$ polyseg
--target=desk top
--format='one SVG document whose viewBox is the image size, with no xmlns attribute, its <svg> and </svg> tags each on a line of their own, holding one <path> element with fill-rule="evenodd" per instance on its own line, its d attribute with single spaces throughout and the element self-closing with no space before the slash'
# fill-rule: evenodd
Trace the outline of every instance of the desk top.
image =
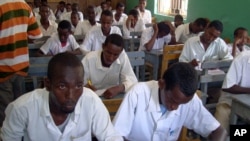
<svg viewBox="0 0 250 141">
<path fill-rule="evenodd" d="M 248 94 L 240 94 L 238 95 L 233 95 L 232 98 L 233 102 L 234 100 L 250 108 L 250 95 Z"/>
<path fill-rule="evenodd" d="M 161 49 L 154 49 L 156 50 L 146 51 L 144 52 L 150 54 L 155 55 L 162 55 L 163 54 L 163 50 Z"/>
</svg>

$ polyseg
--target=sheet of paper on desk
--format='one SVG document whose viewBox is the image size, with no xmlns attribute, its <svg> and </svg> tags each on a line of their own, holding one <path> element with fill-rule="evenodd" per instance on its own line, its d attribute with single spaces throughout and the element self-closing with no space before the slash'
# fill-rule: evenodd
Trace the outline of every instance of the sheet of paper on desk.
<svg viewBox="0 0 250 141">
<path fill-rule="evenodd" d="M 102 96 L 103 94 L 106 90 L 107 89 L 101 89 L 94 92 L 99 96 Z"/>
<path fill-rule="evenodd" d="M 208 70 L 208 74 L 213 75 L 225 74 L 225 72 L 219 69 L 211 69 L 213 70 Z"/>
</svg>

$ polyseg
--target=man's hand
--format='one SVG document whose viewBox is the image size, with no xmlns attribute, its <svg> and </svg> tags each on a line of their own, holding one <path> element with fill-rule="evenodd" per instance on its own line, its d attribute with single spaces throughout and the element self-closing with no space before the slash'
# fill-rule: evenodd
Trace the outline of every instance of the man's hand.
<svg viewBox="0 0 250 141">
<path fill-rule="evenodd" d="M 200 61 L 199 61 L 195 59 L 193 59 L 190 63 L 191 65 L 195 67 L 198 66 Z"/>
<path fill-rule="evenodd" d="M 124 85 L 117 85 L 119 86 L 115 86 L 107 89 L 103 94 L 104 98 L 110 99 L 122 92 L 124 92 L 124 88 L 125 90 Z"/>
</svg>

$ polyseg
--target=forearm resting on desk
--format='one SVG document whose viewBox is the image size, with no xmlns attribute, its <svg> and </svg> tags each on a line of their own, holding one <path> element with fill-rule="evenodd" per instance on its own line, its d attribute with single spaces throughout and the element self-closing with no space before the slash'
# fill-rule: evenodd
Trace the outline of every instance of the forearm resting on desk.
<svg viewBox="0 0 250 141">
<path fill-rule="evenodd" d="M 234 94 L 250 94 L 250 88 L 244 87 L 238 86 L 240 85 L 233 85 L 233 86 L 229 88 L 223 89 L 223 91 L 228 92 Z"/>
<path fill-rule="evenodd" d="M 220 126 L 215 130 L 208 136 L 208 140 L 211 141 L 226 141 L 227 137 L 227 133 L 225 129 L 221 126 Z"/>
<path fill-rule="evenodd" d="M 125 91 L 125 87 L 122 83 L 121 85 L 114 86 L 110 88 L 109 88 L 104 92 L 103 96 L 106 98 L 112 98 L 118 94 L 124 92 Z"/>
</svg>

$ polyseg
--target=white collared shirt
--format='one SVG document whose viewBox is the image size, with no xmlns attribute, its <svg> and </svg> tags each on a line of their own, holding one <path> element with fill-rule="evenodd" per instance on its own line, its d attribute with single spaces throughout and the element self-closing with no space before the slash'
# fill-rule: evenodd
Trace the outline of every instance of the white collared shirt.
<svg viewBox="0 0 250 141">
<path fill-rule="evenodd" d="M 71 17 L 72 11 L 70 12 L 66 12 L 61 14 L 59 19 L 62 20 L 66 20 L 70 22 L 71 22 Z M 84 19 L 83 13 L 80 11 L 78 11 L 78 13 L 80 18 L 79 22 L 80 20 L 82 22 Z"/>
<path fill-rule="evenodd" d="M 49 93 L 44 89 L 37 89 L 29 93 L 25 94 L 20 97 L 15 101 L 9 104 L 5 112 L 6 114 L 6 118 L 3 124 L 1 135 L 2 139 L 7 141 L 21 140 L 24 135 L 24 141 L 78 141 L 90 141 L 92 136 L 95 135 L 99 140 L 116 141 L 122 141 L 122 137 L 115 131 L 109 117 L 109 113 L 103 104 L 100 98 L 95 95 L 95 93 L 87 88 L 83 88 L 83 92 L 81 96 L 78 101 L 74 111 L 67 124 L 64 131 L 62 133 L 54 122 L 50 112 L 49 105 Z"/>
<path fill-rule="evenodd" d="M 128 140 L 137 141 L 170 141 L 177 140 L 179 136 L 182 126 L 192 129 L 197 133 L 205 137 L 206 137 L 213 131 L 221 125 L 217 121 L 203 105 L 201 101 L 196 94 L 194 96 L 188 103 L 180 105 L 177 110 L 169 111 L 162 115 L 162 113 L 159 102 L 158 90 L 159 88 L 157 81 L 148 81 L 139 83 L 133 86 L 125 96 L 121 105 L 113 121 L 114 126 L 117 131 Z"/>
<path fill-rule="evenodd" d="M 46 54 L 50 53 L 52 55 L 56 55 L 56 54 L 68 51 L 73 51 L 79 48 L 79 44 L 76 41 L 73 35 L 70 34 L 68 37 L 66 45 L 62 47 L 61 42 L 59 39 L 58 33 L 54 34 L 53 34 L 40 49 L 44 54 Z"/>
<path fill-rule="evenodd" d="M 143 14 L 138 8 L 139 16 L 142 20 L 143 18 L 143 21 L 145 24 L 152 23 L 152 16 L 151 11 L 150 11 L 146 9 L 145 10 Z"/>
<path fill-rule="evenodd" d="M 223 83 L 222 88 L 230 88 L 234 85 L 238 85 L 238 86 L 250 88 L 250 78 L 249 74 L 250 66 L 250 51 L 243 51 L 245 52 L 241 52 L 237 57 L 235 57 L 227 73 Z M 231 96 L 232 94 L 224 92 L 220 95 L 219 103 L 226 103 L 230 105 L 231 105 L 232 101 Z"/>
<path fill-rule="evenodd" d="M 180 25 L 176 28 L 175 33 L 175 37 L 177 42 L 184 43 L 190 38 L 196 36 L 200 34 L 195 34 L 190 32 L 189 27 L 190 23 L 187 23 L 185 24 Z"/>
<path fill-rule="evenodd" d="M 81 35 L 85 36 L 92 28 L 96 26 L 101 26 L 99 25 L 101 24 L 96 22 L 96 24 L 92 26 L 88 20 L 84 20 L 83 22 L 79 22 L 77 25 L 77 26 L 74 30 L 74 35 Z"/>
<path fill-rule="evenodd" d="M 39 13 L 39 8 L 34 8 L 33 11 L 38 22 L 39 20 L 40 22 L 41 17 Z M 52 10 L 50 8 L 50 14 L 48 18 L 49 20 L 54 21 L 56 20 L 56 18 Z"/>
<path fill-rule="evenodd" d="M 96 50 L 98 51 L 93 51 L 89 53 L 84 57 L 82 61 L 84 68 L 84 81 L 86 85 L 88 79 L 91 80 L 92 84 L 97 90 L 110 88 L 110 87 L 122 84 L 124 84 L 125 88 L 125 92 L 126 91 L 134 84 L 138 81 L 131 66 L 130 61 L 125 51 L 123 50 L 117 59 L 117 60 L 114 61 L 110 67 L 103 67 L 101 60 L 101 56 L 102 50 Z"/>
<path fill-rule="evenodd" d="M 50 20 L 49 21 L 49 27 L 46 29 L 43 27 L 39 19 L 37 22 L 39 26 L 41 31 L 42 31 L 44 37 L 45 36 L 50 36 L 55 33 L 57 33 L 58 24 L 54 21 Z"/>
<path fill-rule="evenodd" d="M 231 44 L 228 44 L 229 51 L 232 55 L 233 47 L 233 43 L 229 43 Z M 250 47 L 246 45 L 243 45 L 242 50 L 243 51 L 245 51 L 250 50 Z M 236 48 L 235 52 L 236 50 L 235 55 L 238 56 L 241 52 L 237 46 Z"/>
<path fill-rule="evenodd" d="M 104 36 L 102 30 L 101 31 L 101 26 L 95 26 L 97 27 L 93 27 L 87 34 L 84 40 L 83 45 L 82 43 L 80 47 L 81 49 L 81 50 L 89 52 L 87 51 L 93 51 L 97 50 L 102 49 L 102 45 L 104 42 L 106 38 L 105 34 Z M 111 26 L 110 34 L 114 33 L 118 34 L 122 36 L 121 32 L 119 28 L 115 26 Z"/>
<path fill-rule="evenodd" d="M 123 12 L 119 20 L 120 21 L 116 21 L 115 17 L 116 11 L 114 11 L 113 14 L 113 21 L 112 25 L 122 25 L 124 22 L 124 20 L 125 22 L 128 16 L 124 13 Z"/>
<path fill-rule="evenodd" d="M 146 43 L 150 41 L 154 33 L 154 31 L 153 27 L 148 27 L 150 28 L 145 28 L 147 29 L 143 30 L 140 42 L 140 46 L 139 50 L 146 50 L 145 45 Z M 156 39 L 152 48 L 152 50 L 155 49 L 163 49 L 164 45 L 167 45 L 171 40 L 171 35 L 169 34 L 161 38 L 158 38 Z"/>
<path fill-rule="evenodd" d="M 126 38 L 131 38 L 130 33 L 131 32 L 141 32 L 146 29 L 145 24 L 141 18 L 140 17 L 133 28 L 132 29 L 130 22 L 129 25 L 131 27 L 127 28 L 126 23 L 127 18 L 124 22 L 123 25 L 123 37 Z"/>
<path fill-rule="evenodd" d="M 179 59 L 180 62 L 190 62 L 194 59 L 198 60 L 202 62 L 216 60 L 221 60 L 234 59 L 228 50 L 228 47 L 226 43 L 219 37 L 212 42 L 210 44 L 206 51 L 203 45 L 200 40 L 200 36 L 194 36 L 196 37 L 192 37 L 185 42 L 184 47 L 180 56 Z"/>
</svg>

